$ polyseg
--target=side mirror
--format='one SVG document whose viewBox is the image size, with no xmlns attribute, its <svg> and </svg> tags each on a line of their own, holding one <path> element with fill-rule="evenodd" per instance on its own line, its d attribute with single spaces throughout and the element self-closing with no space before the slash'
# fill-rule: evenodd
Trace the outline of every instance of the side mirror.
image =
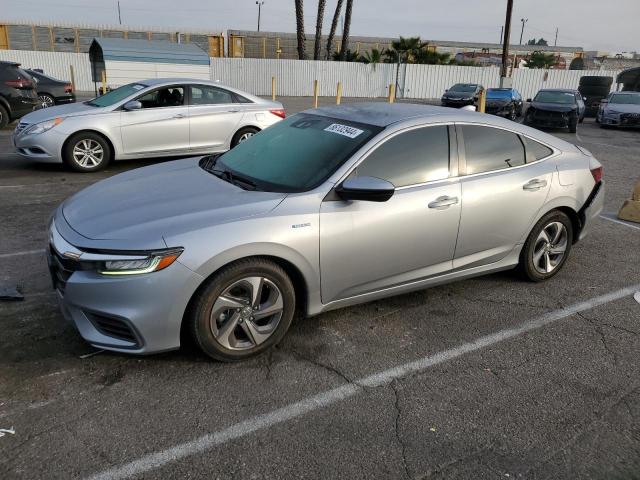
<svg viewBox="0 0 640 480">
<path fill-rule="evenodd" d="M 134 100 L 132 100 L 124 104 L 123 109 L 127 111 L 138 110 L 142 108 L 142 105 L 140 101 Z"/>
<path fill-rule="evenodd" d="M 384 202 L 390 199 L 393 195 L 395 191 L 395 187 L 392 183 L 382 179 L 374 177 L 356 177 L 347 179 L 335 189 L 336 194 L 344 200 L 357 200 L 379 202 Z"/>
<path fill-rule="evenodd" d="M 531 97 L 530 99 L 529 97 L 526 101 L 526 102 L 531 103 L 532 101 Z"/>
</svg>

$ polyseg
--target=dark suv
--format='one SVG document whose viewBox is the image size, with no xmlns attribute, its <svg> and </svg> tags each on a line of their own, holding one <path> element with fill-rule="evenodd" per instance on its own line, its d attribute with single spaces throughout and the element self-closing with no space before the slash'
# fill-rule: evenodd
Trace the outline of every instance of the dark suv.
<svg viewBox="0 0 640 480">
<path fill-rule="evenodd" d="M 571 133 L 575 133 L 577 128 L 577 124 L 583 121 L 585 114 L 585 106 L 584 99 L 579 91 L 571 89 L 541 89 L 532 100 L 528 99 L 530 105 L 526 112 L 524 120 L 524 124 L 534 126 L 556 128 L 563 128 L 567 127 Z"/>
<path fill-rule="evenodd" d="M 19 63 L 0 61 L 0 128 L 4 127 L 10 122 L 17 119 L 39 107 L 39 102 L 34 81 L 32 77 L 21 68 Z"/>
</svg>

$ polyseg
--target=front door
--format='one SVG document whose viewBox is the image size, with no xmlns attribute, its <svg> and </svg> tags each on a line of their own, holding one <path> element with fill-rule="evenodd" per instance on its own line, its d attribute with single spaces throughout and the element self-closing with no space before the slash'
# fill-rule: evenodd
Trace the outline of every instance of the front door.
<svg viewBox="0 0 640 480">
<path fill-rule="evenodd" d="M 450 180 L 450 153 L 449 130 L 447 126 L 430 126 L 404 131 L 384 141 L 364 159 L 350 175 L 382 178 L 396 185 L 395 194 L 386 202 L 344 201 L 331 196 L 322 203 L 320 214 L 320 253 L 322 300 L 326 303 L 422 279 L 451 269 L 460 215 L 460 186 L 457 180 Z"/>
<path fill-rule="evenodd" d="M 152 154 L 179 153 L 188 152 L 189 146 L 189 127 L 188 108 L 185 104 L 184 97 L 185 86 L 172 86 L 170 87 L 163 87 L 147 93 L 136 99 L 142 103 L 142 109 L 121 112 L 121 131 L 124 154 Z"/>
<path fill-rule="evenodd" d="M 189 108 L 190 148 L 197 151 L 218 151 L 227 149 L 243 115 L 243 104 L 236 102 L 233 93 L 223 88 L 204 85 L 191 85 L 191 98 Z"/>
</svg>

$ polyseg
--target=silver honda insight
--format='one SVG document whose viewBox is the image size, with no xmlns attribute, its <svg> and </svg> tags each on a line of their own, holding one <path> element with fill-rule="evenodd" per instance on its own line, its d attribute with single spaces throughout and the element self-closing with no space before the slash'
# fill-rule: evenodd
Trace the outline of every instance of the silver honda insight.
<svg viewBox="0 0 640 480">
<path fill-rule="evenodd" d="M 92 172 L 102 169 L 112 160 L 119 160 L 213 153 L 226 151 L 261 130 L 279 121 L 286 116 L 281 103 L 263 99 L 218 83 L 201 80 L 171 78 L 145 80 L 123 86 L 86 102 L 63 105 L 32 112 L 21 119 L 13 133 L 13 142 L 18 154 L 33 161 L 59 163 L 64 162 L 69 168 L 82 172 Z"/>
<path fill-rule="evenodd" d="M 516 268 L 531 281 L 543 281 L 558 273 L 566 261 L 573 244 L 584 236 L 603 206 L 602 166 L 588 151 L 547 134 L 494 116 L 425 105 L 367 103 L 319 108 L 291 116 L 223 154 L 175 161 L 133 170 L 96 183 L 66 200 L 56 211 L 50 225 L 49 265 L 62 310 L 91 345 L 112 350 L 143 354 L 179 348 L 181 329 L 190 333 L 205 353 L 218 360 L 239 360 L 262 352 L 283 339 L 296 310 L 308 315 L 500 270 Z"/>
</svg>

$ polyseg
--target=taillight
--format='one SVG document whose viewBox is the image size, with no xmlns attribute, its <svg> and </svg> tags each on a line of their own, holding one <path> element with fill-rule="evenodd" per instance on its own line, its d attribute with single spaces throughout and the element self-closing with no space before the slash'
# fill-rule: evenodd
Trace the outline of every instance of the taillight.
<svg viewBox="0 0 640 480">
<path fill-rule="evenodd" d="M 284 109 L 270 109 L 269 112 L 279 117 L 284 119 L 286 117 L 286 113 Z"/>
<path fill-rule="evenodd" d="M 73 91 L 72 86 L 70 83 L 66 83 L 68 84 L 65 84 L 64 89 L 65 93 L 71 93 Z"/>
<path fill-rule="evenodd" d="M 6 80 L 5 83 L 8 86 L 14 88 L 28 88 L 32 87 L 32 83 L 30 80 L 24 79 L 19 79 L 15 80 Z"/>
<path fill-rule="evenodd" d="M 600 166 L 599 167 L 591 169 L 590 171 L 594 179 L 596 184 L 600 182 L 602 180 L 603 174 L 603 168 L 604 167 Z"/>
</svg>

